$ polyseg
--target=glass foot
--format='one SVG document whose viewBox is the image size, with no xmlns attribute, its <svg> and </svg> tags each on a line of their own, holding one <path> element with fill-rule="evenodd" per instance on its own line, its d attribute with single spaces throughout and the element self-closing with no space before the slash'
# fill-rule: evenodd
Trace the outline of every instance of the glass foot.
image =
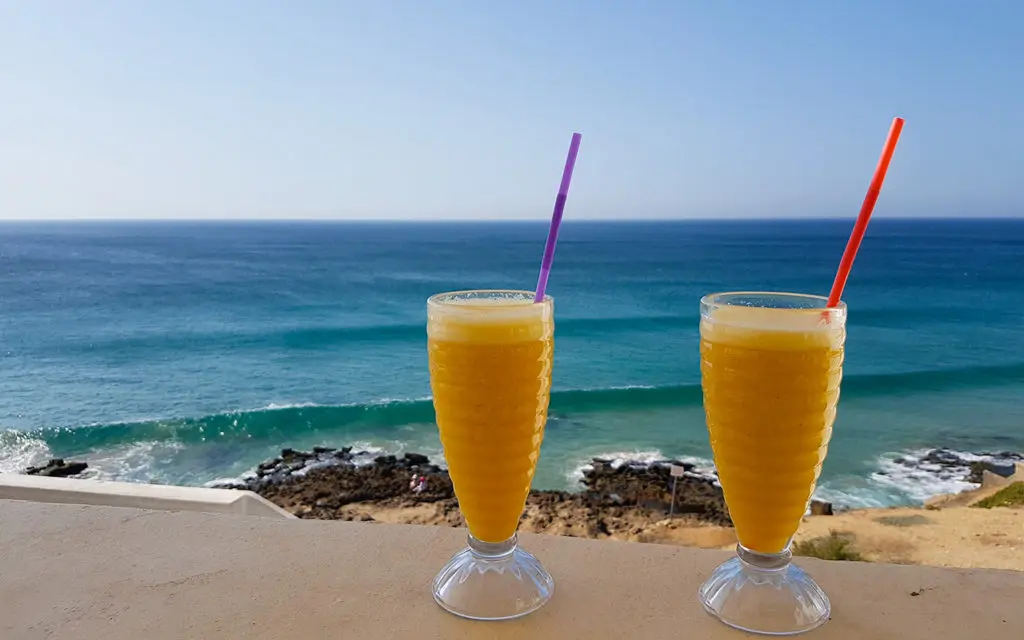
<svg viewBox="0 0 1024 640">
<path fill-rule="evenodd" d="M 737 557 L 720 565 L 700 588 L 699 597 L 705 609 L 729 626 L 748 632 L 770 635 L 791 635 L 806 632 L 824 624 L 830 617 L 830 603 L 828 597 L 806 572 L 791 563 L 792 555 L 789 548 L 778 554 L 761 554 L 737 545 Z"/>
<path fill-rule="evenodd" d="M 477 620 L 505 620 L 524 616 L 540 608 L 551 598 L 554 588 L 554 580 L 535 557 L 517 546 L 517 538 L 514 534 L 510 539 L 500 543 L 486 543 L 469 536 L 469 547 L 456 555 L 447 563 L 433 581 L 433 594 L 437 603 L 449 612 L 462 617 Z"/>
</svg>

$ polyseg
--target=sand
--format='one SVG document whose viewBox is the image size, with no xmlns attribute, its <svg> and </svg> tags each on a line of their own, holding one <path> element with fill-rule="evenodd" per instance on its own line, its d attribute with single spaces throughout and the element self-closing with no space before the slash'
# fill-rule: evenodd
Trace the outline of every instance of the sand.
<svg viewBox="0 0 1024 640">
<path fill-rule="evenodd" d="M 831 516 L 806 517 L 794 540 L 799 541 L 840 532 L 852 540 L 852 547 L 868 561 L 945 567 L 1010 569 L 1024 571 L 1024 508 L 1005 508 L 981 509 L 955 505 L 949 508 L 899 508 L 854 510 Z M 609 534 L 589 535 L 582 524 L 574 525 L 567 519 L 539 523 L 535 515 L 527 512 L 519 530 L 530 532 L 704 548 L 730 549 L 736 544 L 735 529 L 701 523 L 688 518 L 643 517 L 639 514 L 629 514 L 610 528 Z M 440 505 L 423 504 L 412 507 L 386 508 L 370 504 L 349 505 L 352 515 L 367 516 L 380 523 L 451 525 Z"/>
<path fill-rule="evenodd" d="M 900 508 L 853 511 L 829 517 L 823 516 L 808 518 L 802 525 L 796 537 L 797 541 L 829 534 L 834 531 L 852 534 L 852 546 L 869 561 L 946 567 L 1011 569 L 1024 570 L 1024 508 L 1005 508 L 982 509 L 960 506 L 944 509 Z"/>
<path fill-rule="evenodd" d="M 804 519 L 795 538 L 797 542 L 839 532 L 852 541 L 851 545 L 866 561 L 875 562 L 963 568 L 992 568 L 1024 571 L 1024 508 L 1003 507 L 984 509 L 955 504 L 949 507 L 906 507 L 847 511 L 831 516 L 811 516 Z M 668 519 L 661 514 L 644 516 L 641 512 L 628 513 L 608 527 L 608 532 L 595 535 L 583 523 L 573 524 L 572 518 L 540 519 L 528 510 L 520 527 L 521 531 L 712 549 L 731 549 L 736 543 L 735 529 L 698 522 L 691 518 Z M 423 504 L 412 507 L 386 508 L 368 503 L 348 506 L 354 520 L 366 518 L 382 523 L 451 525 L 451 519 L 440 505 Z"/>
</svg>

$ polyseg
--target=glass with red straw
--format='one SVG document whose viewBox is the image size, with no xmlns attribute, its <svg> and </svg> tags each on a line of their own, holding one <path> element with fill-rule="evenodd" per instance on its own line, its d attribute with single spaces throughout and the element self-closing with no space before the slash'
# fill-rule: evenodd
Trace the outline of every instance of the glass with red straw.
<svg viewBox="0 0 1024 640">
<path fill-rule="evenodd" d="M 698 592 L 705 609 L 732 627 L 755 633 L 787 635 L 805 632 L 827 622 L 831 607 L 828 597 L 807 573 L 792 563 L 791 542 L 810 501 L 825 458 L 836 414 L 844 358 L 846 307 L 840 298 L 880 191 L 904 122 L 895 118 L 829 296 L 784 293 L 741 292 L 707 295 L 701 300 L 700 343 L 702 382 L 706 420 L 718 475 L 738 540 L 736 557 L 719 566 Z"/>
</svg>

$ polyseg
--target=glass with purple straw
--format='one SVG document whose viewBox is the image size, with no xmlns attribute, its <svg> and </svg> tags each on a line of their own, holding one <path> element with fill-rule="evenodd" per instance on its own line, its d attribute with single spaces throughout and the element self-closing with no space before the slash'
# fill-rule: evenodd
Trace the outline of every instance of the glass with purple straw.
<svg viewBox="0 0 1024 640">
<path fill-rule="evenodd" d="M 427 304 L 428 357 L 435 414 L 451 480 L 469 531 L 467 548 L 454 556 L 433 580 L 433 596 L 441 607 L 457 616 L 479 620 L 500 620 L 523 616 L 543 606 L 553 596 L 554 580 L 538 559 L 519 546 L 516 533 L 535 472 L 547 419 L 553 358 L 553 302 L 545 291 L 580 136 L 574 134 L 556 203 L 536 291 L 471 290 L 432 295 Z"/>
</svg>

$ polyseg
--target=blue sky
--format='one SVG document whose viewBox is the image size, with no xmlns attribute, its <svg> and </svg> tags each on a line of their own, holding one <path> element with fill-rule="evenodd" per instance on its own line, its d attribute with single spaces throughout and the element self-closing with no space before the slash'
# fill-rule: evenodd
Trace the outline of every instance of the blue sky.
<svg viewBox="0 0 1024 640">
<path fill-rule="evenodd" d="M 642 1 L 307 1 L 179 0 L 162 2 L 0 1 L 0 218 L 543 218 L 549 216 L 571 132 L 584 134 L 566 215 L 584 218 L 855 216 L 893 115 L 907 121 L 877 212 L 879 216 L 1024 215 L 1024 3 L 1006 2 Z"/>
</svg>

